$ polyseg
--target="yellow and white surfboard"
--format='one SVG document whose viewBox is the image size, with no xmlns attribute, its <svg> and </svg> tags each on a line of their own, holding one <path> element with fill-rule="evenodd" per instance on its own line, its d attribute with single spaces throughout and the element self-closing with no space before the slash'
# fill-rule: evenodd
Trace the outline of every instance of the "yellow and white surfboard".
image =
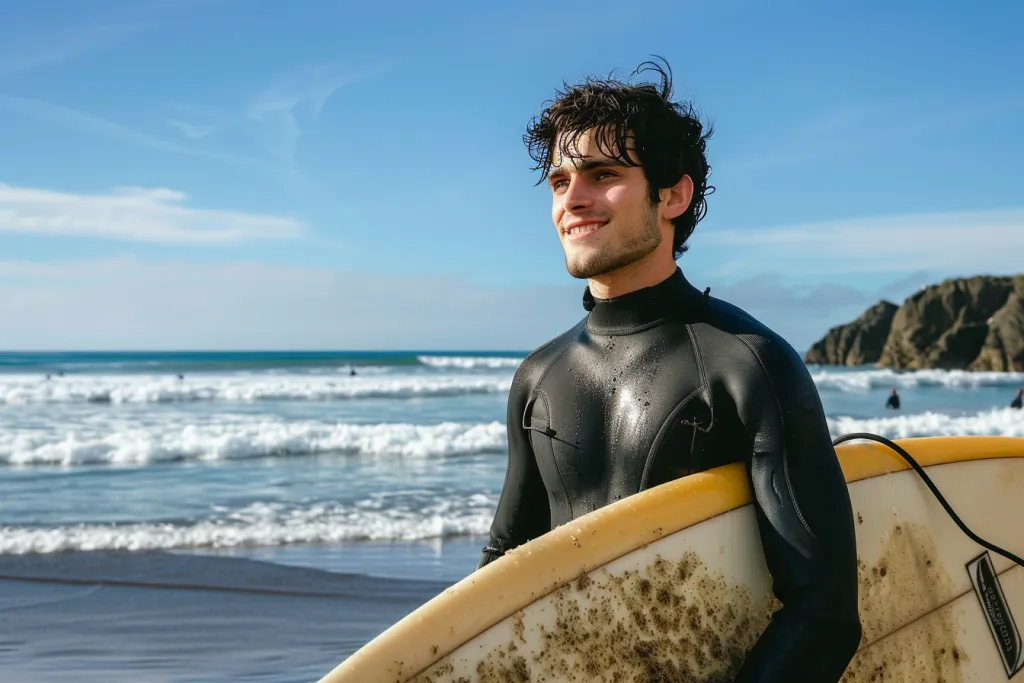
<svg viewBox="0 0 1024 683">
<path fill-rule="evenodd" d="M 775 609 L 743 467 L 729 465 L 664 484 L 590 513 L 520 547 L 449 588 L 374 639 L 321 679 L 321 683 L 481 683 L 523 681 L 705 680 L 734 673 Z M 854 506 L 859 560 L 862 644 L 842 681 L 943 681 L 947 683 L 1006 681 L 1024 666 L 1020 629 L 1024 620 L 1024 569 L 972 542 L 955 524 L 915 472 L 897 454 L 877 443 L 852 443 L 837 447 Z M 937 437 L 898 441 L 922 466 L 966 525 L 981 537 L 1017 555 L 1024 555 L 1024 439 L 1003 437 Z"/>
</svg>

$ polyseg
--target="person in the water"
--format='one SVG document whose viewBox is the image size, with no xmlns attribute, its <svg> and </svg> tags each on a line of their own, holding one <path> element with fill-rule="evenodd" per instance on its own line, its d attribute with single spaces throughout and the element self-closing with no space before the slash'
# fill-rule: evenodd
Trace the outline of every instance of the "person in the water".
<svg viewBox="0 0 1024 683">
<path fill-rule="evenodd" d="M 1015 409 L 1022 409 L 1024 406 L 1024 390 L 1018 388 L 1015 395 L 1010 404 L 1010 408 Z"/>
<path fill-rule="evenodd" d="M 901 403 L 900 397 L 895 387 L 892 387 L 890 394 L 886 402 L 886 408 L 893 410 L 899 410 Z"/>
<path fill-rule="evenodd" d="M 658 72 L 660 85 L 592 79 L 563 91 L 528 127 L 525 141 L 551 191 L 553 220 L 570 275 L 589 281 L 583 293 L 584 319 L 531 353 L 516 371 L 506 407 L 509 453 L 503 490 L 478 569 L 518 546 L 595 509 L 674 479 L 731 462 L 744 462 L 753 494 L 759 532 L 775 595 L 783 603 L 746 657 L 735 680 L 744 683 L 836 683 L 859 645 L 857 552 L 851 503 L 817 390 L 800 356 L 783 338 L 738 308 L 692 286 L 676 263 L 706 208 L 709 169 L 705 144 L 710 135 L 689 104 L 672 103 L 671 71 L 647 64 Z"/>
</svg>

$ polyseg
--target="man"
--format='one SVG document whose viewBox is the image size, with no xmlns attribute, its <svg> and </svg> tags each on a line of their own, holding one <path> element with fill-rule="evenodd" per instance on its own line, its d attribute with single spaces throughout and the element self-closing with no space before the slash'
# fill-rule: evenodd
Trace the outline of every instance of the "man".
<svg viewBox="0 0 1024 683">
<path fill-rule="evenodd" d="M 1024 406 L 1024 390 L 1018 388 L 1015 395 L 1010 404 L 1010 408 L 1015 409 L 1022 409 Z"/>
<path fill-rule="evenodd" d="M 775 593 L 783 605 L 749 653 L 736 681 L 830 683 L 838 681 L 859 644 L 856 550 L 851 504 L 815 387 L 801 359 L 783 339 L 739 309 L 692 287 L 675 262 L 705 210 L 708 172 L 705 131 L 689 106 L 671 103 L 671 74 L 651 65 L 660 74 L 661 86 L 592 80 L 566 90 L 529 126 L 525 141 L 551 189 L 553 219 L 571 276 L 589 281 L 582 298 L 587 317 L 531 354 L 517 370 L 508 401 L 509 460 L 504 486 L 480 566 L 559 525 L 631 494 L 692 473 L 739 460 L 745 463 L 754 496 L 757 521 Z"/>
<path fill-rule="evenodd" d="M 900 410 L 900 398 L 896 388 L 892 386 L 891 391 L 886 403 L 886 409 L 896 410 Z"/>
</svg>

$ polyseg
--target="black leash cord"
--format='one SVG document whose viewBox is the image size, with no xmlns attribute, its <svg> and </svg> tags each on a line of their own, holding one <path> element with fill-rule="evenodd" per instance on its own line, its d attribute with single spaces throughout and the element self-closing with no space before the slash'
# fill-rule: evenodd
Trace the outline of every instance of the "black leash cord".
<svg viewBox="0 0 1024 683">
<path fill-rule="evenodd" d="M 854 440 L 865 440 L 877 442 L 889 448 L 906 460 L 922 479 L 948 514 L 962 531 L 975 542 L 983 547 L 1008 559 L 1020 566 L 1024 567 L 1024 559 L 989 542 L 979 537 L 966 526 L 951 507 L 924 470 L 904 448 L 884 437 L 869 433 L 854 433 L 840 436 L 832 442 L 834 447 L 841 443 Z"/>
</svg>

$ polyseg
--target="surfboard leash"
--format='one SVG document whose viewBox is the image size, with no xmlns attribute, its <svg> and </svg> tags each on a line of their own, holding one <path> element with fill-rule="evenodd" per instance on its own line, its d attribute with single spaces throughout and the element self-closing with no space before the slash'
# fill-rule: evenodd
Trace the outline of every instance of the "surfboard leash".
<svg viewBox="0 0 1024 683">
<path fill-rule="evenodd" d="M 931 491 L 941 505 L 961 530 L 972 540 L 983 547 L 1006 558 L 1024 568 L 1024 559 L 991 543 L 980 537 L 967 527 L 949 504 L 925 471 L 907 451 L 897 444 L 886 438 L 872 433 L 852 433 L 838 437 L 833 442 L 833 447 L 851 440 L 867 440 L 879 443 L 891 449 L 903 458 L 914 469 Z"/>
</svg>

